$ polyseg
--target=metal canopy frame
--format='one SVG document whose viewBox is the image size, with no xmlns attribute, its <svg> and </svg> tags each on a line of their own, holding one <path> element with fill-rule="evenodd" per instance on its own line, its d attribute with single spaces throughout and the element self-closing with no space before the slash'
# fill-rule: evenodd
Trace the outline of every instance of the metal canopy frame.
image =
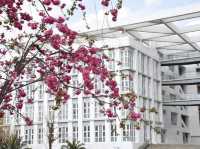
<svg viewBox="0 0 200 149">
<path fill-rule="evenodd" d="M 175 53 L 179 53 L 184 52 L 182 53 L 200 52 L 200 11 L 197 11 L 188 13 L 184 14 L 181 14 L 174 16 L 146 21 L 132 24 L 125 25 L 99 30 L 87 32 L 82 34 L 89 36 L 93 36 L 95 38 L 111 38 L 123 36 L 122 34 L 127 34 L 138 40 L 147 44 L 151 42 L 154 43 L 156 49 L 160 52 L 165 54 L 174 55 Z M 189 21 L 190 23 L 195 19 L 199 19 L 199 24 L 197 25 L 192 25 L 188 23 Z M 184 23 L 185 20 L 187 23 Z"/>
</svg>

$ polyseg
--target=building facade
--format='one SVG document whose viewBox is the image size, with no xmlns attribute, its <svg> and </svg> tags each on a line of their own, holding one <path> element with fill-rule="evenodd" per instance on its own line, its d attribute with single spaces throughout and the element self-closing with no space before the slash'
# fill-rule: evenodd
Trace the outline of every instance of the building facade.
<svg viewBox="0 0 200 149">
<path fill-rule="evenodd" d="M 161 142 L 164 144 L 188 144 L 192 143 L 191 140 L 191 128 L 192 123 L 190 117 L 191 119 L 190 111 L 189 107 L 185 106 L 163 106 L 163 120 L 164 126 L 161 135 L 162 137 Z M 171 86 L 162 86 L 162 93 L 163 101 L 167 101 L 173 103 L 173 101 L 186 100 L 187 100 L 187 97 L 185 93 L 184 87 L 179 85 L 173 85 Z M 171 80 L 175 79 L 180 78 L 183 76 L 184 67 L 182 66 L 175 66 L 171 65 L 173 66 L 163 66 L 162 69 L 162 80 Z M 166 54 L 164 57 L 167 58 Z"/>
<path fill-rule="evenodd" d="M 8 112 L 4 118 L 4 126 L 8 126 L 11 131 L 22 137 L 27 144 L 27 147 L 46 149 L 48 148 L 48 138 L 47 140 L 48 130 L 47 123 L 54 121 L 54 135 L 56 139 L 53 144 L 53 148 L 57 149 L 68 140 L 77 140 L 85 144 L 86 148 L 89 149 L 95 148 L 96 149 L 105 147 L 111 149 L 120 149 L 124 148 L 131 149 L 136 149 L 141 144 L 147 141 L 151 141 L 153 143 L 160 143 L 161 139 L 160 130 L 163 125 L 162 121 L 161 90 L 161 78 L 159 56 L 155 48 L 150 45 L 146 45 L 140 41 L 138 41 L 127 35 L 111 39 L 97 42 L 97 45 L 108 45 L 112 50 L 105 51 L 105 54 L 114 59 L 121 62 L 121 66 L 114 62 L 107 63 L 108 69 L 109 69 L 117 74 L 116 79 L 121 93 L 133 90 L 138 97 L 136 103 L 137 111 L 145 107 L 146 111 L 142 113 L 143 121 L 139 124 L 129 121 L 127 121 L 124 128 L 120 128 L 118 119 L 109 119 L 103 114 L 100 111 L 102 107 L 96 100 L 88 96 L 73 94 L 73 90 L 71 91 L 72 95 L 70 99 L 57 111 L 53 111 L 51 108 L 54 104 L 54 97 L 46 93 L 45 85 L 41 83 L 36 84 L 31 86 L 27 86 L 27 96 L 34 98 L 34 104 L 25 103 L 21 112 L 33 120 L 33 126 L 26 126 L 24 122 L 19 115 L 16 114 L 11 117 Z M 77 73 L 73 71 L 72 76 L 72 82 L 75 87 L 81 79 Z M 98 82 L 98 77 L 94 86 L 104 92 L 104 85 Z M 127 111 L 122 111 L 118 113 L 121 118 L 125 117 Z M 156 112 L 149 112 L 151 109 L 156 109 Z M 122 77 L 121 73 L 126 76 L 132 76 L 130 77 Z M 140 130 L 137 129 L 139 125 Z"/>
<path fill-rule="evenodd" d="M 200 107 L 198 106 L 191 106 L 189 107 L 188 108 L 188 112 L 190 116 L 191 140 L 191 144 L 200 144 Z M 199 100 L 200 98 L 200 85 L 198 84 L 194 85 L 187 85 L 183 86 L 184 92 L 188 100 Z M 200 73 L 200 69 L 199 64 L 194 64 L 192 65 L 184 66 L 184 70 L 182 76 L 185 78 L 199 78 Z"/>
</svg>

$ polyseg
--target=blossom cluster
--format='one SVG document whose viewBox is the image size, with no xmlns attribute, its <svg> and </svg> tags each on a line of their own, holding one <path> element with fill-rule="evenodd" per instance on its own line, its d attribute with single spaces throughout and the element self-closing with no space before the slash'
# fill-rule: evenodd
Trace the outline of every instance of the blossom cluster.
<svg viewBox="0 0 200 149">
<path fill-rule="evenodd" d="M 3 72 L 0 75 L 0 118 L 4 117 L 6 109 L 12 114 L 22 109 L 24 103 L 30 104 L 34 104 L 34 99 L 29 97 L 25 89 L 26 87 L 38 82 L 41 81 L 46 84 L 48 89 L 47 92 L 54 95 L 57 108 L 59 108 L 61 104 L 67 102 L 70 97 L 69 88 L 74 88 L 76 96 L 82 94 L 90 95 L 95 98 L 99 96 L 103 96 L 111 100 L 110 106 L 119 107 L 125 109 L 129 109 L 130 113 L 128 118 L 135 121 L 140 118 L 140 114 L 136 113 L 134 109 L 135 103 L 135 95 L 129 94 L 125 97 L 121 95 L 115 79 L 105 66 L 104 64 L 104 60 L 108 60 L 108 57 L 98 55 L 103 52 L 101 49 L 86 43 L 81 45 L 77 48 L 75 48 L 75 42 L 80 36 L 77 31 L 72 30 L 68 24 L 69 18 L 67 15 L 73 15 L 75 10 L 87 11 L 83 0 L 73 0 L 73 4 L 71 8 L 66 8 L 67 4 L 63 1 L 57 0 L 43 0 L 39 1 L 31 0 L 0 0 L 0 13 L 3 31 L 0 32 L 0 46 L 1 44 L 0 55 L 4 58 L 0 60 L 0 70 Z M 110 4 L 110 0 L 101 0 L 100 4 L 104 7 L 108 8 L 113 21 L 117 21 L 118 11 L 121 7 L 121 0 L 116 0 L 117 4 L 116 8 L 109 8 Z M 102 95 L 99 91 L 95 90 L 94 83 L 94 76 L 99 76 L 101 81 L 107 88 L 106 92 Z M 78 87 L 72 86 L 72 78 L 71 76 L 72 70 L 77 70 L 83 81 Z M 105 109 L 104 112 L 108 117 L 116 117 L 116 113 L 109 109 Z M 37 14 L 34 14 L 23 8 L 28 5 L 36 10 Z M 13 38 L 6 34 L 6 31 L 15 32 L 20 32 L 17 36 Z M 29 118 L 22 115 L 27 125 L 31 125 L 33 121 Z M 62 15 L 58 16 L 52 13 L 54 9 L 60 11 Z M 13 58 L 9 57 L 14 54 Z M 68 14 L 63 13 L 68 11 Z M 35 5 L 41 5 L 38 7 Z"/>
</svg>

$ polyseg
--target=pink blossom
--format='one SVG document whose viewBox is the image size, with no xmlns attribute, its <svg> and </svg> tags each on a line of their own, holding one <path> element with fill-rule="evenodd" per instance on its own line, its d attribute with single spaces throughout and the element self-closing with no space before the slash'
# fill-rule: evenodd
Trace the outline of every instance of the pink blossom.
<svg viewBox="0 0 200 149">
<path fill-rule="evenodd" d="M 79 3 L 78 5 L 81 10 L 85 10 L 85 6 L 83 4 Z"/>
<path fill-rule="evenodd" d="M 43 0 L 43 4 L 46 5 L 50 5 L 51 4 L 51 0 Z"/>
<path fill-rule="evenodd" d="M 59 5 L 60 4 L 60 0 L 51 0 L 54 5 Z"/>
<path fill-rule="evenodd" d="M 21 108 L 22 110 L 23 104 L 22 102 L 18 102 L 16 105 L 16 108 L 20 110 Z"/>
<path fill-rule="evenodd" d="M 58 88 L 59 82 L 56 76 L 54 75 L 48 75 L 45 79 L 45 81 L 47 85 L 51 90 L 56 91 Z"/>
<path fill-rule="evenodd" d="M 19 89 L 18 91 L 19 95 L 17 96 L 21 97 L 25 97 L 26 95 L 25 91 L 23 89 Z"/>
<path fill-rule="evenodd" d="M 55 35 L 53 35 L 50 40 L 51 46 L 56 49 L 59 49 L 62 41 L 61 40 L 61 36 L 57 34 Z"/>
<path fill-rule="evenodd" d="M 24 117 L 24 119 L 27 125 L 30 126 L 31 126 L 33 122 L 30 118 L 26 117 Z"/>
<path fill-rule="evenodd" d="M 39 23 L 28 23 L 28 26 L 32 28 L 31 29 L 35 30 L 36 28 L 37 30 L 38 24 Z"/>
<path fill-rule="evenodd" d="M 67 75 L 63 77 L 63 81 L 67 83 L 69 83 L 71 79 L 71 77 Z"/>
<path fill-rule="evenodd" d="M 44 35 L 46 38 L 50 38 L 53 33 L 53 30 L 52 29 L 48 29 L 50 30 L 46 30 L 44 33 Z"/>
<path fill-rule="evenodd" d="M 130 113 L 129 119 L 130 117 L 130 119 L 135 121 L 141 118 L 141 114 L 139 113 L 134 112 Z"/>
<path fill-rule="evenodd" d="M 52 24 L 56 22 L 56 19 L 50 16 L 47 16 L 43 18 L 42 21 L 43 23 Z"/>
<path fill-rule="evenodd" d="M 28 99 L 27 100 L 28 105 L 29 104 L 33 104 L 33 100 L 34 99 L 30 98 Z"/>
</svg>

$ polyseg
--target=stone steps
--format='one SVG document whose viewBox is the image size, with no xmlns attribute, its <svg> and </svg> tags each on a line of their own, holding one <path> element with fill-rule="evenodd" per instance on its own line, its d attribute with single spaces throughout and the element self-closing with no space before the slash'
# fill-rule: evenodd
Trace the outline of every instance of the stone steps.
<svg viewBox="0 0 200 149">
<path fill-rule="evenodd" d="M 181 145 L 177 144 L 152 144 L 154 145 L 150 145 L 145 149 L 200 149 L 200 145 L 192 145 L 186 144 L 188 145 L 180 144 Z"/>
</svg>

